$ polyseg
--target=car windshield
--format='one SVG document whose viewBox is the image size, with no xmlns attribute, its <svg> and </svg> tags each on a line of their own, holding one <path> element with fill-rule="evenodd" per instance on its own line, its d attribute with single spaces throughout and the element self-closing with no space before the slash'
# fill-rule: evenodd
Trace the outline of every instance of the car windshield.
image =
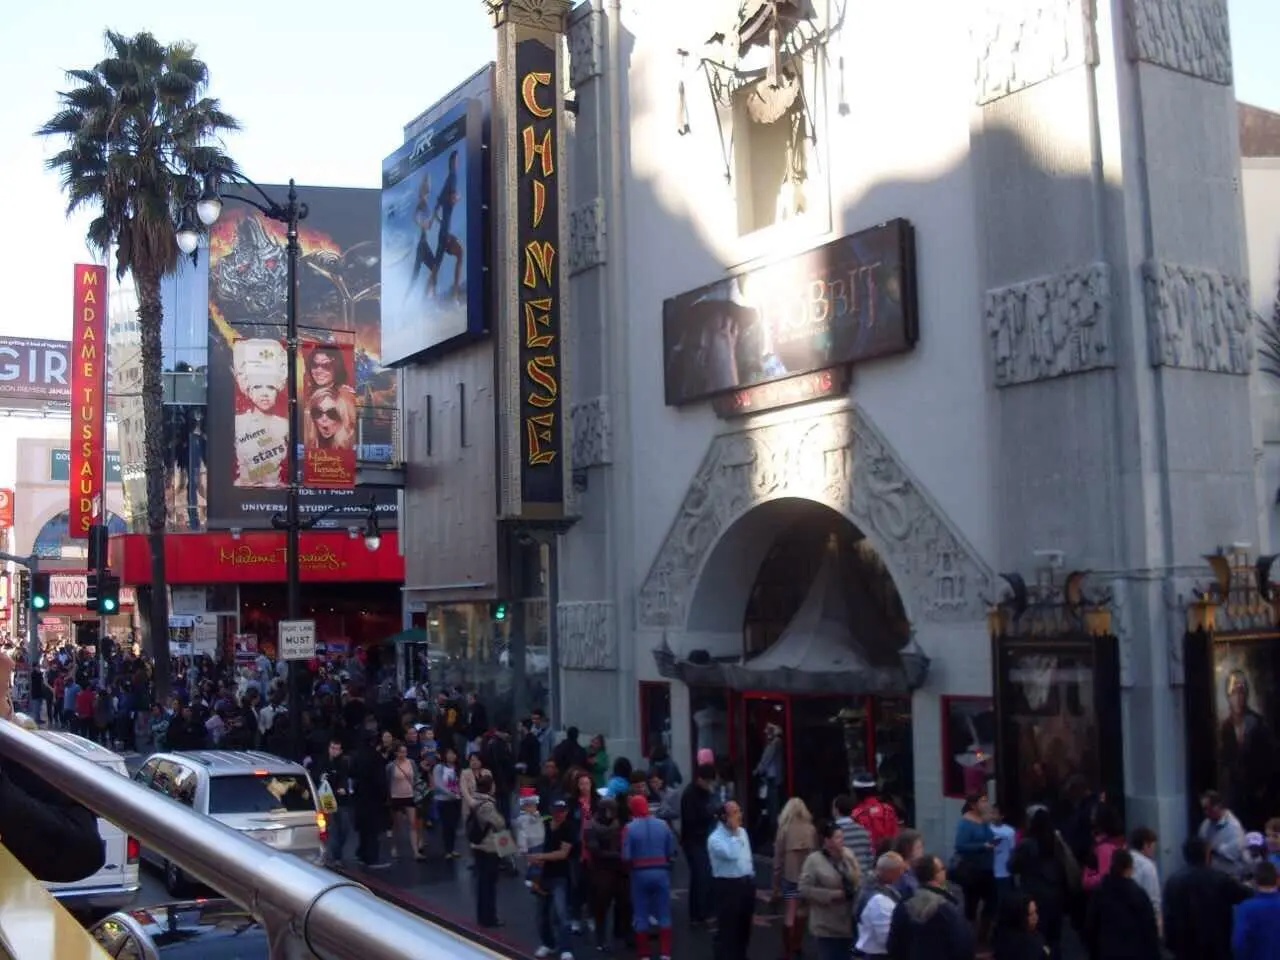
<svg viewBox="0 0 1280 960">
<path fill-rule="evenodd" d="M 290 812 L 314 812 L 315 805 L 309 780 L 305 775 L 285 774 L 254 774 L 210 778 L 209 814 L 240 814 Z"/>
</svg>

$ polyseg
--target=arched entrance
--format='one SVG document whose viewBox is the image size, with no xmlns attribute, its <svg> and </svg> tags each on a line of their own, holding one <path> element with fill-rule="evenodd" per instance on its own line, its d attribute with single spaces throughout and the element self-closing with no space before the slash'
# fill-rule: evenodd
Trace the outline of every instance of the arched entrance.
<svg viewBox="0 0 1280 960">
<path fill-rule="evenodd" d="M 826 815 L 833 795 L 848 790 L 851 769 L 872 770 L 912 820 L 914 799 L 912 695 L 927 675 L 927 653 L 940 656 L 955 633 L 984 637 L 991 572 L 856 405 L 721 433 L 712 440 L 636 598 L 639 629 L 651 635 L 658 674 L 687 686 L 687 715 L 671 717 L 690 731 L 690 755 L 704 745 L 732 764 L 734 778 L 758 825 L 778 798 L 761 795 L 757 770 L 765 748 L 764 726 L 781 718 L 785 741 L 783 787 L 805 798 L 815 815 Z"/>
</svg>

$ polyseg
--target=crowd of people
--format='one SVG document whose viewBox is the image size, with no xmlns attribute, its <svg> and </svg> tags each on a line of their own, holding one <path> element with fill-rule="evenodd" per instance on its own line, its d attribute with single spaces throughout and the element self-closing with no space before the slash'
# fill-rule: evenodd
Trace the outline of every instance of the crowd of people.
<svg viewBox="0 0 1280 960">
<path fill-rule="evenodd" d="M 504 874 L 522 881 L 535 901 L 541 956 L 572 960 L 574 937 L 588 935 L 598 951 L 632 950 L 642 957 L 672 957 L 671 871 L 678 862 L 688 877 L 688 922 L 713 933 L 717 960 L 746 960 L 761 901 L 778 904 L 782 960 L 799 958 L 808 935 L 820 959 L 971 960 L 986 951 L 996 960 L 1060 960 L 1073 941 L 1098 960 L 1250 960 L 1280 956 L 1279 818 L 1248 834 L 1217 793 L 1204 794 L 1202 825 L 1181 847 L 1185 866 L 1160 883 L 1156 833 L 1142 826 L 1128 832 L 1108 799 L 1074 783 L 1059 810 L 1033 805 L 1010 823 L 982 792 L 966 798 L 949 858 L 930 852 L 865 772 L 854 777 L 850 792 L 815 813 L 800 797 L 780 798 L 767 872 L 745 827 L 732 770 L 709 751 L 700 751 L 689 783 L 662 745 L 640 763 L 610 754 L 603 735 L 582 740 L 573 726 L 559 738 L 541 710 L 522 720 L 515 736 L 492 726 L 476 693 L 414 687 L 398 696 L 366 697 L 365 665 L 354 661 L 308 668 L 298 739 L 289 724 L 285 666 L 261 656 L 252 664 L 175 661 L 173 697 L 165 704 L 154 699 L 146 659 L 118 653 L 104 668 L 68 648 L 32 674 L 30 708 L 34 716 L 124 749 L 260 748 L 307 764 L 330 820 L 325 862 L 340 866 L 351 849 L 363 869 L 385 869 L 384 840 L 393 860 L 463 859 L 473 875 L 477 923 L 500 927 L 497 890 Z"/>
</svg>

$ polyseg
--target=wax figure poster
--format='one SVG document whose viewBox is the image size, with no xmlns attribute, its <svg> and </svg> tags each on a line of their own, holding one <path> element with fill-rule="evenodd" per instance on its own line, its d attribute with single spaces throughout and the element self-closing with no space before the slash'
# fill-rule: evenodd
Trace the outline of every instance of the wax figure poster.
<svg viewBox="0 0 1280 960">
<path fill-rule="evenodd" d="M 299 228 L 298 319 L 301 366 L 312 348 L 330 344 L 343 356 L 349 394 L 357 413 L 344 421 L 351 429 L 354 462 L 390 462 L 394 457 L 393 429 L 397 404 L 395 375 L 381 365 L 379 195 L 377 190 L 299 187 L 297 192 L 309 211 Z M 241 466 L 243 438 L 262 431 L 253 443 L 266 439 L 281 426 L 268 418 L 276 414 L 287 423 L 285 366 L 276 380 L 269 380 L 264 357 L 244 366 L 265 340 L 280 345 L 286 333 L 288 259 L 285 226 L 229 198 L 209 238 L 209 304 L 208 421 L 204 424 L 209 463 Z M 285 510 L 284 476 L 273 477 L 265 459 L 253 473 L 253 482 L 211 483 L 208 492 L 209 527 L 269 528 L 272 516 Z M 304 517 L 337 508 L 321 526 L 342 526 L 366 514 L 371 493 L 384 526 L 395 526 L 396 494 L 392 488 L 322 488 L 303 483 L 300 509 Z M 299 385 L 300 448 L 305 455 L 310 408 L 304 382 Z M 265 186 L 266 194 L 283 201 L 288 187 Z M 279 383 L 275 406 L 268 403 L 271 387 Z M 256 342 L 248 352 L 236 346 L 244 341 Z M 332 406 L 348 407 L 347 399 Z"/>
<path fill-rule="evenodd" d="M 299 356 L 299 401 L 302 412 L 302 429 L 304 441 L 302 466 L 303 484 L 310 487 L 347 488 L 354 486 L 356 473 L 357 406 L 352 367 L 353 348 L 348 344 L 309 343 L 301 346 Z"/>
<path fill-rule="evenodd" d="M 234 486 L 241 488 L 262 488 L 277 489 L 285 486 L 288 424 L 284 401 L 287 372 L 286 352 L 282 344 L 272 339 L 247 338 L 236 341 L 233 347 L 233 370 L 236 386 L 234 421 Z"/>
</svg>

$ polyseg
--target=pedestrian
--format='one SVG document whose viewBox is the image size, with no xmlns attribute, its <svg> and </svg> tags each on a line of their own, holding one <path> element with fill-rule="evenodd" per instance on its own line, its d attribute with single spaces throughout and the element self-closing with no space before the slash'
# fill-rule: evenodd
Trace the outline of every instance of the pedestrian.
<svg viewBox="0 0 1280 960">
<path fill-rule="evenodd" d="M 1185 866 L 1170 876 L 1165 886 L 1162 905 L 1164 921 L 1164 942 L 1176 960 L 1231 960 L 1231 943 L 1234 906 L 1250 896 L 1250 891 L 1233 877 L 1210 866 L 1210 850 L 1203 839 L 1193 836 L 1184 843 L 1182 850 Z"/>
<path fill-rule="evenodd" d="M 851 813 L 852 818 L 866 829 L 871 837 L 873 849 L 877 849 L 880 843 L 897 835 L 901 826 L 896 810 L 888 803 L 879 798 L 876 778 L 868 771 L 858 771 L 853 778 L 853 786 L 857 802 Z"/>
<path fill-rule="evenodd" d="M 707 763 L 697 767 L 694 781 L 687 785 L 681 794 L 680 805 L 680 841 L 689 873 L 689 920 L 694 927 L 704 925 L 712 917 L 712 877 L 707 844 L 709 836 L 716 825 L 712 789 L 715 777 L 714 765 Z"/>
<path fill-rule="evenodd" d="M 784 959 L 795 957 L 801 953 L 805 929 L 801 909 L 804 902 L 798 895 L 801 871 L 811 854 L 820 848 L 811 812 L 800 797 L 790 798 L 775 819 L 777 824 L 773 850 L 772 890 L 774 902 L 781 898 L 783 902 L 782 946 L 781 955 Z"/>
<path fill-rule="evenodd" d="M 1204 816 L 1197 834 L 1207 845 L 1210 851 L 1210 863 L 1213 868 L 1236 877 L 1240 876 L 1245 854 L 1245 832 L 1240 821 L 1228 808 L 1225 801 L 1218 792 L 1210 790 L 1201 795 L 1201 806 Z"/>
<path fill-rule="evenodd" d="M 965 798 L 961 817 L 957 824 L 954 846 L 955 854 L 950 875 L 962 890 L 965 917 L 973 926 L 979 942 L 985 942 L 994 914 L 995 903 L 994 852 L 999 844 L 992 829 L 989 802 L 985 794 L 971 794 Z"/>
<path fill-rule="evenodd" d="M 1154 860 L 1159 839 L 1154 831 L 1146 827 L 1138 827 L 1132 831 L 1129 841 L 1129 848 L 1134 860 L 1134 880 L 1143 890 L 1151 901 L 1156 917 L 1158 931 L 1162 929 L 1161 904 L 1162 896 L 1158 868 Z"/>
<path fill-rule="evenodd" d="M 1118 848 L 1111 855 L 1106 876 L 1102 878 L 1089 902 L 1084 931 L 1084 939 L 1093 960 L 1163 960 L 1154 911 L 1146 894 L 1133 879 L 1133 856 L 1127 849 Z"/>
<path fill-rule="evenodd" d="M 1010 890 L 1001 898 L 993 940 L 993 960 L 1047 960 L 1052 952 L 1038 930 L 1038 914 L 1036 902 L 1018 891 Z"/>
<path fill-rule="evenodd" d="M 843 793 L 833 801 L 832 810 L 834 819 L 841 829 L 845 847 L 851 851 L 858 862 L 861 873 L 868 877 L 873 871 L 876 860 L 869 832 L 861 825 L 854 821 L 851 816 L 854 806 L 853 797 Z"/>
<path fill-rule="evenodd" d="M 1254 896 L 1235 906 L 1232 936 L 1232 948 L 1234 960 L 1274 960 L 1280 950 L 1280 895 L 1277 891 L 1277 871 L 1275 865 L 1266 860 L 1256 866 L 1254 874 Z"/>
<path fill-rule="evenodd" d="M 874 875 L 871 881 L 863 884 L 854 914 L 856 954 L 865 960 L 876 960 L 889 957 L 888 944 L 894 912 L 904 897 L 899 888 L 900 877 L 909 872 L 901 855 L 891 851 L 878 858 Z"/>
<path fill-rule="evenodd" d="M 544 892 L 538 899 L 538 922 L 541 944 L 535 953 L 535 957 L 546 958 L 558 953 L 560 960 L 574 960 L 570 943 L 569 888 L 569 864 L 575 845 L 575 828 L 568 816 L 568 806 L 561 798 L 553 803 L 550 823 L 547 828 L 542 852 L 529 854 L 529 861 L 541 867 L 540 884 Z"/>
<path fill-rule="evenodd" d="M 975 960 L 975 943 L 973 931 L 947 885 L 947 873 L 943 861 L 937 855 L 925 853 L 912 867 L 918 881 L 915 893 L 897 905 L 892 918 L 888 943 L 888 954 L 896 960 Z"/>
<path fill-rule="evenodd" d="M 507 829 L 507 824 L 497 809 L 493 794 L 494 785 L 492 776 L 484 770 L 475 779 L 475 787 L 467 819 L 466 836 L 473 855 L 476 884 L 477 924 L 485 929 L 503 926 L 497 915 L 497 888 L 500 866 L 498 836 Z"/>
<path fill-rule="evenodd" d="M 809 932 L 817 943 L 819 960 L 848 960 L 853 946 L 854 923 L 853 908 L 861 881 L 860 871 L 856 858 L 844 845 L 844 836 L 839 824 L 830 821 L 815 831 L 821 847 L 805 856 L 800 870 L 797 888 L 798 897 L 809 907 Z M 803 942 L 802 935 L 787 938 L 783 945 L 793 955 L 798 955 Z M 780 825 L 786 814 L 785 806 L 779 819 Z"/>
<path fill-rule="evenodd" d="M 340 736 L 332 736 L 329 742 L 326 755 L 310 772 L 317 783 L 325 783 L 334 796 L 334 807 L 326 812 L 327 835 L 325 854 L 326 866 L 340 865 L 343 861 L 348 840 L 353 832 L 353 779 L 350 757 L 345 753 Z"/>
<path fill-rule="evenodd" d="M 717 817 L 718 822 L 707 841 L 709 864 L 713 880 L 713 901 L 715 905 L 717 925 L 714 943 L 714 960 L 745 960 L 750 942 L 756 897 L 755 863 L 748 835 L 742 824 L 743 816 L 741 808 L 736 801 L 729 801 L 721 807 Z"/>
<path fill-rule="evenodd" d="M 1060 957 L 1063 933 L 1074 898 L 1080 889 L 1081 871 L 1068 845 L 1054 828 L 1047 808 L 1039 807 L 1031 815 L 1022 842 L 1017 845 L 1010 859 L 1010 871 L 1019 892 L 1036 904 L 1037 930 L 1049 948 L 1051 957 L 1056 960 Z"/>
<path fill-rule="evenodd" d="M 646 797 L 632 794 L 627 801 L 631 819 L 622 835 L 622 860 L 629 867 L 632 912 L 637 954 L 641 960 L 647 960 L 651 954 L 650 927 L 656 924 L 660 958 L 670 960 L 672 951 L 670 870 L 676 854 L 676 843 L 673 833 L 664 821 L 652 815 Z"/>
<path fill-rule="evenodd" d="M 622 855 L 622 826 L 619 819 L 617 800 L 605 797 L 600 802 L 587 828 L 584 841 L 587 852 L 587 871 L 589 892 L 597 950 L 604 953 L 608 948 L 608 919 L 610 911 L 618 904 L 622 888 L 627 881 Z M 618 913 L 615 908 L 614 937 L 621 940 L 626 932 L 618 929 Z"/>
</svg>

